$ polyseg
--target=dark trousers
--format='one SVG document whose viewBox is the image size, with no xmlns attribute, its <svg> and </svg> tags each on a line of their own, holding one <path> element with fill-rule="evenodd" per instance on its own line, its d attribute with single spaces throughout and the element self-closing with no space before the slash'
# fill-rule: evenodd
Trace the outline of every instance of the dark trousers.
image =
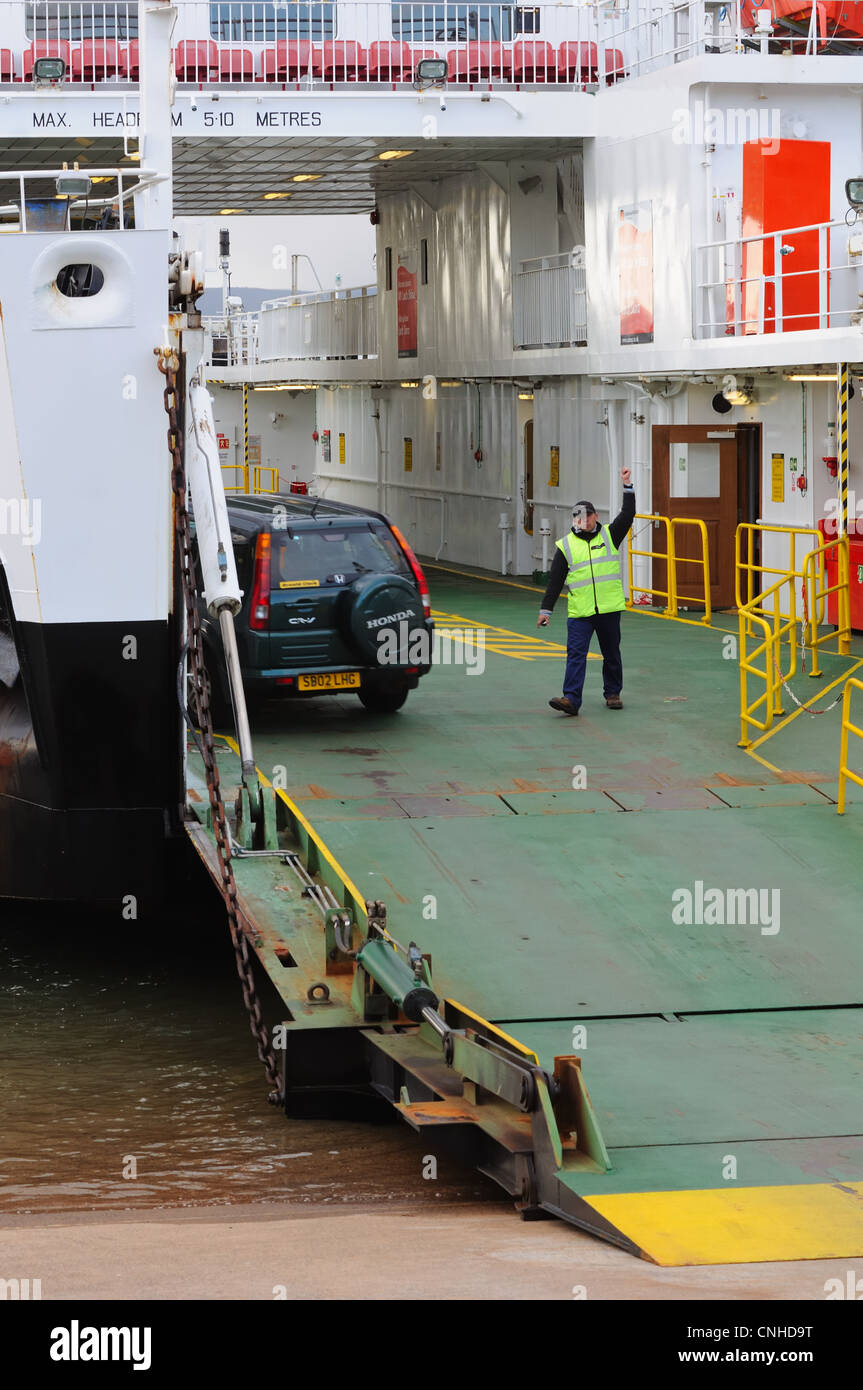
<svg viewBox="0 0 863 1390">
<path fill-rule="evenodd" d="M 579 618 L 570 617 L 567 621 L 567 659 L 563 693 L 576 708 L 580 707 L 588 652 L 592 634 L 596 633 L 603 659 L 603 691 L 605 699 L 619 695 L 622 689 L 623 673 L 620 651 L 620 611 Z"/>
</svg>

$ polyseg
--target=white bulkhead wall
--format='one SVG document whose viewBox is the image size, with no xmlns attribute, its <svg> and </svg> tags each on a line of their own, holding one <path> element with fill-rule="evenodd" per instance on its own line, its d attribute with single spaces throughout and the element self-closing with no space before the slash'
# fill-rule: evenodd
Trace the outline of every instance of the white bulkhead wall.
<svg viewBox="0 0 863 1390">
<path fill-rule="evenodd" d="M 16 536 L 0 535 L 0 544 L 18 621 L 57 623 L 166 620 L 171 602 L 172 521 L 170 468 L 163 403 L 164 378 L 158 372 L 153 351 L 164 340 L 170 231 L 149 231 L 47 234 L 37 233 L 4 237 L 3 318 L 11 397 L 4 413 L 0 497 L 25 497 L 40 510 L 40 535 L 25 556 Z M 93 297 L 68 299 L 56 289 L 55 277 L 64 264 L 91 263 L 103 269 L 104 287 Z"/>
<path fill-rule="evenodd" d="M 315 461 L 315 445 L 312 437 L 315 426 L 315 391 L 258 391 L 249 388 L 248 396 L 250 440 L 260 439 L 260 462 L 263 468 L 278 468 L 280 489 L 287 492 L 292 481 L 311 481 Z M 237 470 L 243 463 L 243 398 L 241 389 L 228 390 L 215 383 L 208 383 L 213 399 L 213 413 L 217 432 L 229 440 L 229 448 L 220 450 L 223 468 L 233 464 Z M 225 486 L 230 488 L 239 482 L 239 473 L 223 471 Z M 263 479 L 264 485 L 270 487 L 270 476 L 267 472 Z"/>
<path fill-rule="evenodd" d="M 510 222 L 507 192 L 486 174 L 456 176 L 427 187 L 428 201 L 412 192 L 381 198 L 377 245 L 380 373 L 385 378 L 417 374 L 441 374 L 447 371 L 490 375 L 492 361 L 513 357 Z M 399 359 L 397 343 L 397 275 L 399 254 L 408 254 L 417 273 L 418 357 Z M 429 283 L 423 286 L 420 275 L 420 242 L 428 239 Z M 388 246 L 392 255 L 392 289 L 385 289 L 385 259 Z"/>
</svg>

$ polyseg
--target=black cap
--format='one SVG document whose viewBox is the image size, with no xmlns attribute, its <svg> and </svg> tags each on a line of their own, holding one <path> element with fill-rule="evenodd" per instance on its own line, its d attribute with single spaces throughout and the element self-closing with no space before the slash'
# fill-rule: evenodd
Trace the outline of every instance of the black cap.
<svg viewBox="0 0 863 1390">
<path fill-rule="evenodd" d="M 573 507 L 573 514 L 579 511 L 583 510 L 589 513 L 596 513 L 596 509 L 591 501 L 582 500 L 575 503 Z"/>
</svg>

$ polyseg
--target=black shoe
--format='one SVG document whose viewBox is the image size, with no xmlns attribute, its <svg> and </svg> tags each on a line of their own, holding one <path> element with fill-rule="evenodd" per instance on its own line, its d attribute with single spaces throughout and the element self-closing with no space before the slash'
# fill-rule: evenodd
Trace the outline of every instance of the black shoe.
<svg viewBox="0 0 863 1390">
<path fill-rule="evenodd" d="M 578 716 L 578 708 L 574 706 L 567 697 L 563 696 L 549 700 L 549 706 L 569 716 Z"/>
<path fill-rule="evenodd" d="M 622 700 L 619 695 L 608 697 L 606 697 L 606 704 L 609 709 L 618 710 L 623 708 Z"/>
</svg>

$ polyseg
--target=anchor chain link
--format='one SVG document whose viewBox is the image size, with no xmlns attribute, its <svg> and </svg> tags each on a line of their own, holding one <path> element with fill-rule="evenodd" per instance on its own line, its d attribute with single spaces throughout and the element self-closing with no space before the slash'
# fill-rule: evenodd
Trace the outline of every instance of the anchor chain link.
<svg viewBox="0 0 863 1390">
<path fill-rule="evenodd" d="M 169 425 L 167 434 L 172 463 L 171 477 L 174 500 L 175 533 L 179 558 L 185 611 L 190 674 L 197 721 L 201 732 L 201 746 L 219 863 L 222 896 L 224 900 L 237 971 L 256 1049 L 271 1088 L 268 1099 L 271 1104 L 281 1104 L 283 1099 L 282 1084 L 274 1051 L 262 1015 L 254 978 L 248 937 L 239 912 L 237 890 L 232 861 L 230 834 L 222 795 L 214 742 L 209 680 L 206 669 L 194 580 L 183 446 L 183 395 L 180 388 L 183 378 L 179 356 L 173 348 L 155 349 L 159 371 L 167 378 L 163 398 Z"/>
</svg>

